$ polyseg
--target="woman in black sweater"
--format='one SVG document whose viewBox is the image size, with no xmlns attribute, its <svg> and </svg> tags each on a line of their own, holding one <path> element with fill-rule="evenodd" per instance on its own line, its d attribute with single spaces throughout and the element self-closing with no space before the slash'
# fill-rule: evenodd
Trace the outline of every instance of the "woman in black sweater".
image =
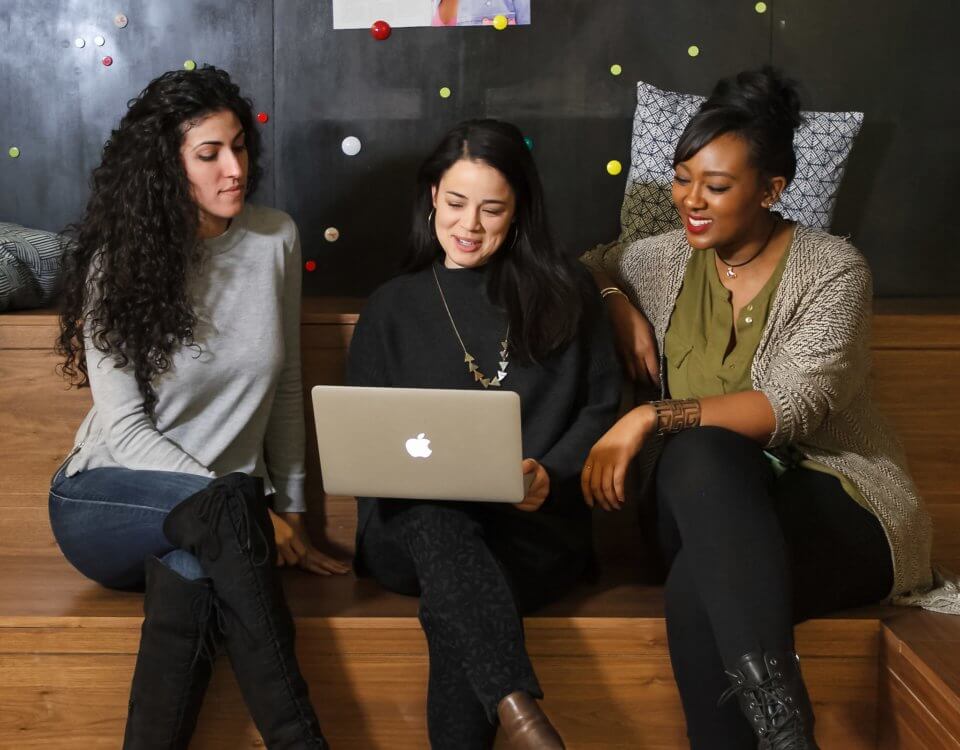
<svg viewBox="0 0 960 750">
<path fill-rule="evenodd" d="M 579 473 L 589 448 L 615 420 L 622 380 L 599 296 L 588 276 L 558 252 L 550 237 L 539 176 L 519 129 L 502 122 L 482 120 L 463 123 L 447 134 L 420 169 L 413 224 L 413 250 L 406 272 L 372 294 L 354 333 L 348 366 L 348 383 L 359 386 L 438 388 L 502 388 L 518 392 L 522 405 L 524 472 L 532 481 L 521 505 L 370 499 L 360 499 L 356 565 L 391 590 L 420 597 L 420 617 L 430 651 L 428 729 L 434 750 L 492 747 L 498 720 L 515 748 L 561 748 L 564 744 L 535 701 L 543 696 L 524 645 L 521 615 L 564 594 L 584 575 L 592 561 L 590 516 L 580 493 Z"/>
</svg>

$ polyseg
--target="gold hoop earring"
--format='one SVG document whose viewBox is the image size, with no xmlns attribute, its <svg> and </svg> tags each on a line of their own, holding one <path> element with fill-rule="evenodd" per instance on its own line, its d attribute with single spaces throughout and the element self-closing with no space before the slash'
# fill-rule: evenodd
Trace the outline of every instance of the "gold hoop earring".
<svg viewBox="0 0 960 750">
<path fill-rule="evenodd" d="M 427 219 L 427 223 L 428 227 L 432 227 L 432 223 L 434 214 L 436 210 L 432 208 L 428 215 Z"/>
</svg>

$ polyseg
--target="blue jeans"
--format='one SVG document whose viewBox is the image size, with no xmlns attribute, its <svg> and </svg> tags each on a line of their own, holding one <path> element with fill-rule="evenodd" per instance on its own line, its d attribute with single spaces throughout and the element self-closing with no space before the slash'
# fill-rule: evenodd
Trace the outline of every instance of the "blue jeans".
<svg viewBox="0 0 960 750">
<path fill-rule="evenodd" d="M 49 498 L 49 510 L 52 529 L 57 542 L 66 559 L 82 574 L 109 588 L 128 590 L 142 590 L 144 585 L 144 561 L 147 556 L 156 556 L 169 568 L 191 580 L 206 577 L 199 561 L 190 553 L 173 547 L 163 534 L 162 525 L 167 515 L 176 505 L 207 486 L 212 479 L 182 473 L 111 468 L 96 468 L 66 478 L 63 468 L 53 477 Z"/>
</svg>

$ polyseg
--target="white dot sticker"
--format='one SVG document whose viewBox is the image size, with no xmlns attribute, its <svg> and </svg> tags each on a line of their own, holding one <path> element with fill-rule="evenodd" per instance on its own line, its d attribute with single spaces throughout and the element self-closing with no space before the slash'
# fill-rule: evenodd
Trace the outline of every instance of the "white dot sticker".
<svg viewBox="0 0 960 750">
<path fill-rule="evenodd" d="M 85 47 L 86 41 L 82 38 L 76 38 L 74 42 L 75 47 L 77 48 L 81 48 Z"/>
<path fill-rule="evenodd" d="M 327 241 L 332 243 L 337 241 L 340 236 L 339 230 L 335 227 L 329 227 L 324 231 L 324 236 Z"/>
<path fill-rule="evenodd" d="M 105 42 L 105 38 L 99 35 L 95 37 L 94 41 L 96 45 L 101 47 L 104 46 Z"/>
<path fill-rule="evenodd" d="M 349 156 L 356 156 L 360 151 L 362 146 L 360 140 L 354 136 L 349 136 L 343 139 L 341 146 L 343 153 Z"/>
</svg>

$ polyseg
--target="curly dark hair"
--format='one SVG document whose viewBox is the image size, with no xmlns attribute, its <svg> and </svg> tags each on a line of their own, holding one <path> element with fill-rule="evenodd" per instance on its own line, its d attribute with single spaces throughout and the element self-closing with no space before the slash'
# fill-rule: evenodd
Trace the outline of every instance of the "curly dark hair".
<svg viewBox="0 0 960 750">
<path fill-rule="evenodd" d="M 254 193 L 260 177 L 260 137 L 254 122 L 251 103 L 222 69 L 206 65 L 192 71 L 169 71 L 150 82 L 137 98 L 128 101 L 128 110 L 103 147 L 101 164 L 91 174 L 91 193 L 82 221 L 65 230 L 76 242 L 66 261 L 57 352 L 65 357 L 60 371 L 78 387 L 88 385 L 87 344 L 113 358 L 116 367 L 132 366 L 147 415 L 154 418 L 157 399 L 154 387 L 157 378 L 170 367 L 172 354 L 181 346 L 197 346 L 193 339 L 197 318 L 187 291 L 187 279 L 199 260 L 197 234 L 200 213 L 191 193 L 180 151 L 185 131 L 211 113 L 232 110 L 243 127 L 248 158 L 247 195 Z"/>
</svg>

